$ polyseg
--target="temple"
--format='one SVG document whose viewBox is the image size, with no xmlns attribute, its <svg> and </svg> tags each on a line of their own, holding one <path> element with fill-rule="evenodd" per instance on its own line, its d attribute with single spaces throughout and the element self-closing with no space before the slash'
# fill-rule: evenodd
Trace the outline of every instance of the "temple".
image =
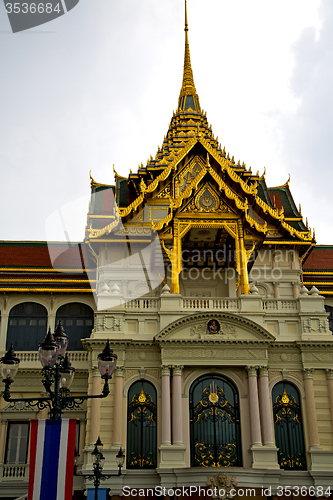
<svg viewBox="0 0 333 500">
<path fill-rule="evenodd" d="M 183 486 L 229 488 L 233 487 L 237 499 L 250 487 L 255 497 L 278 495 L 282 488 L 304 486 L 306 498 L 326 495 L 332 485 L 333 444 L 333 246 L 316 246 L 315 236 L 292 197 L 289 180 L 279 187 L 267 187 L 264 172 L 254 172 L 226 151 L 215 136 L 200 103 L 191 66 L 187 12 L 185 0 L 185 49 L 183 79 L 177 105 L 162 143 L 154 157 L 124 178 L 114 170 L 115 185 L 99 183 L 90 175 L 91 195 L 84 240 L 75 244 L 35 242 L 0 242 L 0 351 L 4 354 L 12 342 L 22 365 L 11 389 L 16 398 L 43 392 L 36 349 L 49 326 L 53 332 L 60 319 L 70 339 L 70 359 L 77 372 L 71 390 L 73 394 L 100 394 L 101 380 L 97 368 L 97 355 L 108 338 L 118 358 L 108 398 L 94 399 L 64 414 L 77 420 L 76 451 L 81 471 L 92 471 L 91 452 L 98 435 L 104 443 L 105 473 L 116 472 L 116 455 L 121 445 L 126 452 L 126 464 L 123 475 L 103 482 L 111 495 L 121 495 L 124 487 L 141 489 L 148 498 L 150 489 L 159 486 L 171 491 Z M 0 399 L 0 498 L 16 499 L 28 491 L 28 458 L 30 418 L 48 418 L 47 410 L 38 411 L 20 404 L 7 404 Z M 82 499 L 90 483 L 82 477 L 75 478 L 73 498 Z"/>
</svg>

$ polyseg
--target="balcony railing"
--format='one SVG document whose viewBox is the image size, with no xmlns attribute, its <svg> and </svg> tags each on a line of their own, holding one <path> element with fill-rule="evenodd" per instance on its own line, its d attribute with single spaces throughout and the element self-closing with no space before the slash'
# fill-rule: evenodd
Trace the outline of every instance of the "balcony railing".
<svg viewBox="0 0 333 500">
<path fill-rule="evenodd" d="M 262 307 L 264 311 L 283 311 L 284 313 L 287 311 L 292 311 L 297 312 L 298 310 L 298 301 L 295 299 L 286 300 L 276 299 L 271 299 L 267 300 L 263 299 L 262 303 Z"/>
<path fill-rule="evenodd" d="M 242 301 L 246 301 L 246 297 L 240 298 L 209 298 L 187 297 L 182 297 L 182 311 L 202 310 L 239 312 L 242 313 Z M 298 312 L 298 299 L 267 299 L 257 296 L 261 301 L 261 309 L 266 313 L 274 313 L 290 311 L 291 312 Z M 159 311 L 161 304 L 159 298 L 140 298 L 125 302 L 125 310 L 136 310 Z"/>
<path fill-rule="evenodd" d="M 39 364 L 39 356 L 37 351 L 23 351 L 19 353 L 19 357 L 21 362 L 38 362 Z M 88 353 L 85 351 L 79 352 L 81 351 L 71 352 L 69 350 L 68 355 L 71 362 L 86 362 L 88 359 Z"/>
<path fill-rule="evenodd" d="M 203 309 L 212 310 L 226 310 L 235 312 L 239 311 L 240 304 L 238 299 L 218 298 L 209 298 L 205 299 L 191 298 L 185 298 L 182 300 L 183 310 Z"/>
<path fill-rule="evenodd" d="M 125 309 L 131 310 L 132 309 L 141 309 L 158 310 L 160 305 L 160 303 L 159 299 L 153 298 L 138 298 L 140 299 L 136 299 L 125 302 Z"/>
<path fill-rule="evenodd" d="M 0 466 L 2 469 L 2 481 L 28 480 L 29 474 L 29 465 L 27 464 L 0 464 Z"/>
</svg>

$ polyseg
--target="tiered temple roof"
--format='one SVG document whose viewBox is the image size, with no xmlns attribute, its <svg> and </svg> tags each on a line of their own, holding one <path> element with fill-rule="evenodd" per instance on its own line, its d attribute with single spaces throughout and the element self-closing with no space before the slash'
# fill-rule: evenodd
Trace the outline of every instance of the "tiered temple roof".
<svg viewBox="0 0 333 500">
<path fill-rule="evenodd" d="M 254 173 L 243 163 L 235 161 L 234 156 L 229 155 L 214 135 L 206 114 L 201 107 L 194 81 L 189 49 L 187 11 L 185 2 L 185 49 L 183 79 L 176 112 L 172 116 L 167 133 L 154 158 L 151 156 L 146 165 L 141 164 L 136 172 L 130 172 L 128 178 L 122 177 L 115 172 L 115 186 L 99 184 L 92 179 L 92 200 L 86 228 L 86 241 L 94 242 L 102 238 L 109 238 L 112 231 L 114 236 L 120 224 L 140 224 L 160 231 L 171 223 L 175 214 L 193 197 L 201 182 L 207 181 L 207 173 L 231 211 L 242 211 L 247 229 L 268 244 L 297 244 L 302 255 L 316 242 L 310 230 L 304 222 L 300 211 L 296 207 L 289 188 L 289 183 L 276 188 L 267 188 L 264 175 Z M 144 212 L 144 206 L 164 207 L 164 217 L 146 219 Z M 202 160 L 196 172 L 187 166 L 193 157 Z M 181 190 L 178 183 L 182 183 Z"/>
</svg>

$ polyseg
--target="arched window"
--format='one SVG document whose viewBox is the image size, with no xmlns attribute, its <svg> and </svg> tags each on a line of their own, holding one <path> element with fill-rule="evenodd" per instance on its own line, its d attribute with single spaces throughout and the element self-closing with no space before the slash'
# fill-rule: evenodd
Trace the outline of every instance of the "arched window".
<svg viewBox="0 0 333 500">
<path fill-rule="evenodd" d="M 127 468 L 156 468 L 157 464 L 157 419 L 156 396 L 156 391 L 154 387 L 151 383 L 144 380 L 140 380 L 131 386 L 128 393 L 128 408 L 127 431 Z"/>
<path fill-rule="evenodd" d="M 37 350 L 39 342 L 42 342 L 46 334 L 47 326 L 47 311 L 45 307 L 37 303 L 31 302 L 26 302 L 17 305 L 12 308 L 9 314 L 7 337 L 6 348 L 9 348 L 11 343 L 13 343 L 14 350 L 25 351 Z"/>
<path fill-rule="evenodd" d="M 325 305 L 325 309 L 327 313 L 329 313 L 328 319 L 329 321 L 329 328 L 332 333 L 333 333 L 333 307 Z"/>
<path fill-rule="evenodd" d="M 279 382 L 274 386 L 272 394 L 274 422 L 276 445 L 279 449 L 278 454 L 278 461 L 282 469 L 295 469 L 304 470 L 306 466 L 305 452 L 302 421 L 299 394 L 295 386 L 287 382 Z"/>
<path fill-rule="evenodd" d="M 94 313 L 91 307 L 81 303 L 69 303 L 62 306 L 57 310 L 56 319 L 56 327 L 58 323 L 60 319 L 65 331 L 69 338 L 68 350 L 83 350 L 80 339 L 89 337 L 93 328 Z"/>
<path fill-rule="evenodd" d="M 191 450 L 191 466 L 218 467 L 241 466 L 242 462 L 241 451 L 241 439 L 239 409 L 239 399 L 237 390 L 233 383 L 223 376 L 215 375 L 206 375 L 197 379 L 190 388 L 190 428 Z"/>
</svg>

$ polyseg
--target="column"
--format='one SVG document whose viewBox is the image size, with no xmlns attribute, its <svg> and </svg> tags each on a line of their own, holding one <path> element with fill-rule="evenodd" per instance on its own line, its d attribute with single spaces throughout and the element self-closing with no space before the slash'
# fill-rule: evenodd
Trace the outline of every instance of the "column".
<svg viewBox="0 0 333 500">
<path fill-rule="evenodd" d="M 173 246 L 170 257 L 172 267 L 171 270 L 171 294 L 179 294 L 179 274 L 181 270 L 181 239 L 176 235 L 173 239 Z"/>
<path fill-rule="evenodd" d="M 327 381 L 328 391 L 331 417 L 332 425 L 333 427 L 333 369 L 325 369 Z"/>
<path fill-rule="evenodd" d="M 299 281 L 297 282 L 292 282 L 293 292 L 293 298 L 295 299 L 299 298 L 300 283 Z"/>
<path fill-rule="evenodd" d="M 118 446 L 122 445 L 123 429 L 123 399 L 122 395 L 123 391 L 123 383 L 124 371 L 123 367 L 116 367 L 114 374 L 115 379 L 114 392 L 113 420 L 113 446 Z"/>
<path fill-rule="evenodd" d="M 275 299 L 279 299 L 280 297 L 279 282 L 273 282 L 274 297 Z"/>
<path fill-rule="evenodd" d="M 170 392 L 170 366 L 162 366 L 162 373 L 161 380 L 162 388 L 162 392 L 161 411 L 162 409 L 161 418 L 161 440 L 162 446 L 167 445 L 171 445 L 171 415 Z"/>
<path fill-rule="evenodd" d="M 172 440 L 173 444 L 179 445 L 183 443 L 182 414 L 182 372 L 183 366 L 173 366 L 172 389 Z"/>
<path fill-rule="evenodd" d="M 305 393 L 305 401 L 307 421 L 309 448 L 314 447 L 312 446 L 319 447 L 319 437 L 317 419 L 315 404 L 314 392 L 313 383 L 313 369 L 304 369 L 303 374 Z"/>
<path fill-rule="evenodd" d="M 4 463 L 4 457 L 6 441 L 6 436 L 7 422 L 6 420 L 2 420 L 0 423 L 0 462 Z"/>
<path fill-rule="evenodd" d="M 101 401 L 98 397 L 94 399 L 91 399 L 90 427 L 89 440 L 90 444 L 94 444 L 99 436 L 100 426 L 100 409 Z M 97 367 L 94 367 L 92 375 L 92 395 L 96 395 L 101 394 L 101 376 L 99 371 Z"/>
<path fill-rule="evenodd" d="M 248 376 L 249 396 L 250 421 L 251 431 L 251 445 L 262 445 L 261 434 L 260 416 L 259 407 L 258 395 L 257 378 L 257 367 L 247 367 Z"/>
<path fill-rule="evenodd" d="M 261 421 L 262 437 L 264 445 L 274 445 L 274 433 L 272 415 L 272 407 L 269 390 L 268 371 L 268 367 L 259 367 L 259 395 L 260 401 Z"/>
<path fill-rule="evenodd" d="M 238 234 L 239 242 L 240 262 L 241 284 L 241 294 L 249 294 L 249 284 L 247 266 L 247 258 L 244 241 L 244 235 L 243 226 L 240 218 L 237 222 Z"/>
<path fill-rule="evenodd" d="M 8 323 L 8 314 L 6 305 L 7 303 L 7 299 L 5 296 L 4 301 L 4 310 L 1 316 L 0 327 L 0 351 L 3 351 L 5 354 L 6 348 L 7 333 Z"/>
</svg>

